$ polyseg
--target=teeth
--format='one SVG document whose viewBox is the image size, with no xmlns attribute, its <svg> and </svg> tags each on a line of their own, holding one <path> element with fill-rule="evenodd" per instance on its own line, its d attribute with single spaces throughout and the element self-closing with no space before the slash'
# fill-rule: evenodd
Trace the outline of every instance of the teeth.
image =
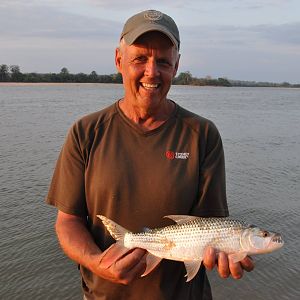
<svg viewBox="0 0 300 300">
<path fill-rule="evenodd" d="M 278 243 L 282 243 L 283 241 L 281 237 L 275 236 L 272 240 L 273 242 Z"/>
<path fill-rule="evenodd" d="M 142 83 L 142 86 L 145 88 L 157 88 L 158 86 L 158 84 L 152 84 L 146 83 Z"/>
</svg>

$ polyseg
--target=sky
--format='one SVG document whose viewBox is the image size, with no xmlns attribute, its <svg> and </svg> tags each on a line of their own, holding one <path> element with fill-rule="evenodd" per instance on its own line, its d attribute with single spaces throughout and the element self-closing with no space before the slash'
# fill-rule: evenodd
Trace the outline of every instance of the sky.
<svg viewBox="0 0 300 300">
<path fill-rule="evenodd" d="M 46 73 L 53 72 L 58 73 L 64 66 L 72 73 L 90 73 L 95 70 L 98 74 L 111 74 L 117 72 L 114 63 L 114 54 L 124 22 L 132 15 L 146 9 L 156 9 L 170 15 L 178 25 L 181 39 L 181 58 L 178 72 L 190 72 L 196 77 L 210 76 L 214 78 L 223 77 L 230 79 L 259 81 L 300 83 L 300 0 L 205 0 L 185 1 L 147 0 L 62 0 L 0 0 L 0 64 L 19 65 L 23 73 L 31 72 Z"/>
</svg>

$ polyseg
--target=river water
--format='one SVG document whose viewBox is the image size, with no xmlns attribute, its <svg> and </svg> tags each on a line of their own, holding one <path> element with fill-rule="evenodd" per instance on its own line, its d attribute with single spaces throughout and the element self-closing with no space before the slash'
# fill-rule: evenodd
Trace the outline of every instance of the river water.
<svg viewBox="0 0 300 300">
<path fill-rule="evenodd" d="M 226 88 L 173 86 L 170 92 L 170 97 L 182 106 L 214 121 L 222 135 L 226 160 L 228 202 L 231 215 L 244 220 L 282 233 L 285 241 L 284 248 L 274 253 L 255 257 L 256 269 L 251 273 L 246 273 L 242 280 L 221 279 L 215 271 L 209 272 L 214 299 L 274 300 L 279 299 L 300 299 L 300 261 L 299 257 L 300 239 L 300 89 L 266 88 Z M 43 85 L 0 85 L 0 172 L 0 228 L 1 232 L 0 247 L 0 299 L 81 299 L 80 278 L 76 265 L 64 256 L 57 243 L 53 226 L 55 220 L 56 210 L 46 205 L 44 201 L 57 157 L 68 129 L 74 121 L 83 115 L 106 107 L 122 96 L 123 90 L 121 85 L 97 84 L 75 84 Z"/>
</svg>

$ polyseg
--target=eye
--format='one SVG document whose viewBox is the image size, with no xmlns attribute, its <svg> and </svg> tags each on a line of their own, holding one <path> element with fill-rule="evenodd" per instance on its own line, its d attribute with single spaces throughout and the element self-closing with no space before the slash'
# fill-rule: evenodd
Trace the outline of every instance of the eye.
<svg viewBox="0 0 300 300">
<path fill-rule="evenodd" d="M 171 66 L 171 64 L 168 60 L 164 59 L 160 59 L 156 61 L 158 62 L 157 63 L 161 65 L 170 66 Z"/>
<path fill-rule="evenodd" d="M 269 236 L 269 232 L 267 231 L 263 231 L 261 234 L 262 238 L 263 236 L 264 238 Z"/>
<path fill-rule="evenodd" d="M 141 63 L 146 62 L 147 58 L 144 56 L 138 56 L 134 58 L 134 62 L 139 63 Z"/>
</svg>

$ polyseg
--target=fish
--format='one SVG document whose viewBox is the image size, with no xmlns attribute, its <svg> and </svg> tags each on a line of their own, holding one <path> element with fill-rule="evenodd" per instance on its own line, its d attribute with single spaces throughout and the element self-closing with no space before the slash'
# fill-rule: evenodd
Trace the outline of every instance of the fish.
<svg viewBox="0 0 300 300">
<path fill-rule="evenodd" d="M 142 232 L 136 233 L 131 232 L 103 215 L 97 215 L 113 238 L 119 243 L 128 249 L 139 248 L 146 249 L 148 253 L 146 260 L 147 267 L 145 273 L 141 276 L 146 276 L 159 265 L 162 259 L 166 259 L 184 262 L 186 272 L 187 282 L 193 279 L 199 270 L 203 259 L 205 248 L 209 246 L 214 248 L 217 254 L 222 251 L 228 254 L 228 258 L 235 262 L 239 262 L 248 255 L 252 255 L 270 253 L 281 248 L 284 244 L 282 237 L 279 233 L 269 231 L 261 229 L 257 226 L 248 224 L 239 220 L 226 217 L 216 217 L 206 218 L 187 215 L 169 215 L 164 217 L 173 220 L 176 224 L 171 225 L 164 227 L 151 229 L 147 228 Z"/>
</svg>

